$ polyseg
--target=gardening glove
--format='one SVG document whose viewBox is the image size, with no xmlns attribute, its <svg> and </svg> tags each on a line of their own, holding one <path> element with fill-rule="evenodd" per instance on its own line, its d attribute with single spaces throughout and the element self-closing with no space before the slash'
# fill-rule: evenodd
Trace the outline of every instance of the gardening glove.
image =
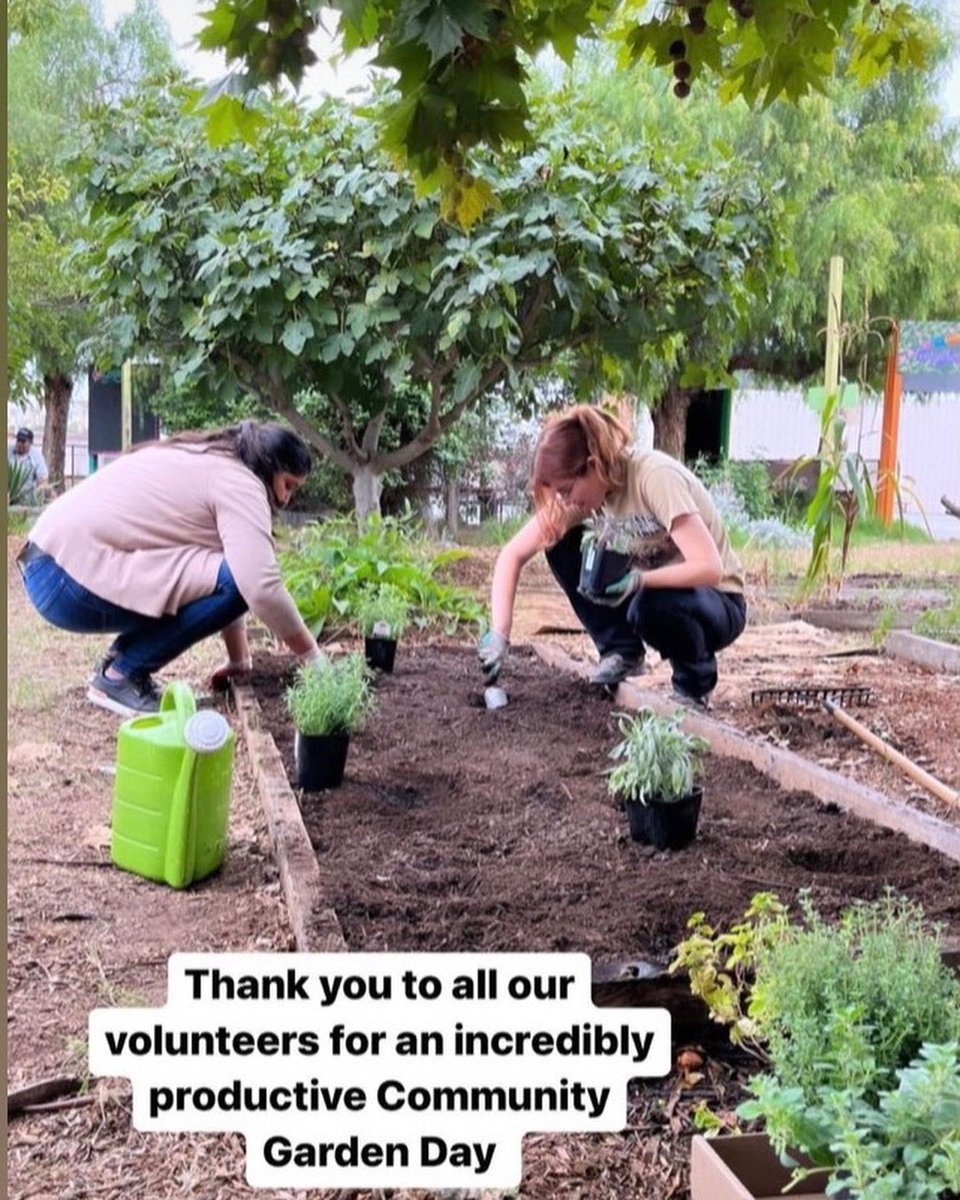
<svg viewBox="0 0 960 1200">
<path fill-rule="evenodd" d="M 495 630 L 489 630 L 479 639 L 477 654 L 486 685 L 492 685 L 499 676 L 509 644 L 508 639 Z"/>
<path fill-rule="evenodd" d="M 608 606 L 618 606 L 628 600 L 632 595 L 641 590 L 643 586 L 644 574 L 642 570 L 634 568 L 606 588 L 602 596 L 594 598 L 596 602 Z"/>
<path fill-rule="evenodd" d="M 252 672 L 252 658 L 248 656 L 241 660 L 228 660 L 215 669 L 210 678 L 209 685 L 212 691 L 224 691 L 228 686 L 229 680 L 247 675 Z"/>
<path fill-rule="evenodd" d="M 296 656 L 301 667 L 319 667 L 327 663 L 327 656 L 316 647 L 312 647 L 309 651 Z"/>
</svg>

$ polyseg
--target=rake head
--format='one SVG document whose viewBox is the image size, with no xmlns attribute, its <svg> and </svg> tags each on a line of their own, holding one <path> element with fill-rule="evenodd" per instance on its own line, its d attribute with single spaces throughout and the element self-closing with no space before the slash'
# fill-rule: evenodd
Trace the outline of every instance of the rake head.
<svg viewBox="0 0 960 1200">
<path fill-rule="evenodd" d="M 755 708 L 768 704 L 774 704 L 804 708 L 820 708 L 825 701 L 829 700 L 843 708 L 868 706 L 872 701 L 872 689 L 867 686 L 840 685 L 812 687 L 790 686 L 756 689 L 751 692 L 751 703 Z"/>
</svg>

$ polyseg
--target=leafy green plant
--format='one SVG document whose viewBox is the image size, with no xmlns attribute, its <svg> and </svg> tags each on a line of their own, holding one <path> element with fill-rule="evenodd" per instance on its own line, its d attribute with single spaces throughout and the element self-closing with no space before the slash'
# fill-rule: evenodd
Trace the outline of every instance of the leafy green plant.
<svg viewBox="0 0 960 1200">
<path fill-rule="evenodd" d="M 934 1200 L 956 1195 L 960 1182 L 960 1066 L 957 1043 L 924 1043 L 911 1063 L 896 1070 L 893 1085 L 877 1084 L 877 1067 L 858 1025 L 843 1014 L 832 1014 L 830 1032 L 840 1030 L 842 1035 L 829 1038 L 833 1043 L 844 1044 L 847 1052 L 838 1064 L 844 1079 L 819 1089 L 814 1095 L 784 1084 L 775 1076 L 762 1076 L 751 1085 L 756 1097 L 739 1107 L 741 1117 L 764 1117 L 773 1146 L 784 1156 L 799 1148 L 818 1164 L 832 1169 L 826 1192 L 853 1200 Z M 803 1179 L 810 1170 L 796 1167 L 793 1179 Z"/>
<path fill-rule="evenodd" d="M 8 506 L 27 504 L 33 490 L 32 484 L 33 474 L 31 466 L 26 463 L 8 460 L 7 469 L 7 482 Z"/>
<path fill-rule="evenodd" d="M 837 1106 L 853 1104 L 876 1112 L 884 1093 L 896 1085 L 897 1074 L 915 1058 L 925 1043 L 949 1043 L 960 1039 L 960 982 L 942 962 L 936 936 L 916 904 L 889 893 L 876 902 L 854 904 L 835 925 L 827 925 L 805 895 L 800 898 L 803 924 L 786 920 L 784 911 L 765 894 L 760 912 L 771 919 L 762 924 L 755 919 L 723 936 L 696 924 L 693 937 L 679 949 L 677 964 L 690 968 L 692 989 L 709 1001 L 715 1019 L 731 1024 L 733 1040 L 749 1038 L 768 1064 L 768 1072 L 754 1077 L 748 1086 L 754 1097 L 738 1109 L 740 1117 L 763 1120 L 772 1144 L 782 1154 L 801 1152 L 816 1165 L 832 1166 L 836 1161 Z"/>
<path fill-rule="evenodd" d="M 804 514 L 804 522 L 812 531 L 811 555 L 803 583 L 804 591 L 808 593 L 818 588 L 830 588 L 834 569 L 834 526 L 838 517 L 841 524 L 841 542 L 836 575 L 837 589 L 841 586 L 846 567 L 852 530 L 859 516 L 873 514 L 875 505 L 875 497 L 868 466 L 861 453 L 848 450 L 846 443 L 846 421 L 843 415 L 843 392 L 837 389 L 824 398 L 820 419 L 819 454 L 801 459 L 793 467 L 795 473 L 816 462 L 819 469 L 817 486 Z"/>
<path fill-rule="evenodd" d="M 872 641 L 875 646 L 881 646 L 890 632 L 894 629 L 899 613 L 897 604 L 891 601 L 886 604 L 880 613 L 872 633 Z"/>
<path fill-rule="evenodd" d="M 835 1181 L 826 1191 L 833 1196 L 843 1187 L 856 1200 L 926 1200 L 960 1194 L 960 1049 L 957 1042 L 942 1044 L 925 1043 L 912 1063 L 898 1071 L 896 1088 L 882 1092 L 875 1107 L 859 1095 L 824 1095 L 834 1125 L 830 1147 L 836 1166 Z"/>
<path fill-rule="evenodd" d="M 357 607 L 365 593 L 390 585 L 408 602 L 413 621 L 420 627 L 439 625 L 447 632 L 454 632 L 462 624 L 480 626 L 484 607 L 466 590 L 445 582 L 439 577 L 444 567 L 470 554 L 457 548 L 438 551 L 416 532 L 413 516 L 381 518 L 375 515 L 359 526 L 353 518 L 340 518 L 309 525 L 292 533 L 290 545 L 279 554 L 282 577 L 312 633 L 318 634 L 329 622 L 347 624 L 357 621 Z"/>
<path fill-rule="evenodd" d="M 831 1062 L 839 1062 L 848 1050 L 839 1043 L 833 1061 L 825 1026 L 826 1015 L 851 1011 L 863 1032 L 882 1081 L 889 1085 L 897 1068 L 906 1065 L 924 1041 L 946 1041 L 960 1036 L 960 983 L 941 960 L 937 939 L 918 905 L 889 892 L 875 902 L 854 904 L 835 925 L 825 923 L 806 896 L 800 900 L 806 926 L 789 924 L 782 937 L 761 949 L 752 993 L 751 1010 L 763 1034 L 774 1071 L 783 1083 L 810 1090 L 835 1083 Z"/>
<path fill-rule="evenodd" d="M 301 667 L 294 683 L 286 692 L 287 709 L 296 728 L 303 734 L 310 736 L 336 734 L 350 734 L 358 730 L 375 705 L 375 697 L 370 687 L 368 671 L 362 654 L 353 653 L 337 659 L 326 658 L 322 663 Z"/>
<path fill-rule="evenodd" d="M 633 535 L 622 519 L 605 512 L 599 512 L 585 519 L 581 543 L 582 549 L 592 545 L 621 554 L 630 554 Z"/>
<path fill-rule="evenodd" d="M 410 619 L 410 605 L 405 595 L 395 587 L 388 585 L 383 585 L 378 588 L 365 590 L 357 600 L 355 607 L 357 618 L 363 636 L 380 636 L 388 638 L 399 639 L 408 626 Z M 377 632 L 385 627 L 386 632 Z"/>
<path fill-rule="evenodd" d="M 753 897 L 742 921 L 732 925 L 729 931 L 718 932 L 706 921 L 704 912 L 693 913 L 686 924 L 691 933 L 677 948 L 669 969 L 672 974 L 685 969 L 689 975 L 692 992 L 705 1002 L 714 1021 L 730 1026 L 731 1041 L 764 1058 L 758 1039 L 759 1031 L 750 1011 L 750 988 L 761 948 L 782 938 L 788 921 L 788 910 L 774 893 L 758 893 Z"/>
<path fill-rule="evenodd" d="M 920 635 L 955 644 L 960 645 L 960 591 L 954 593 L 948 605 L 927 610 L 913 626 L 912 631 Z"/>
<path fill-rule="evenodd" d="M 609 792 L 629 803 L 647 804 L 651 800 L 669 803 L 681 800 L 691 792 L 702 772 L 703 757 L 710 746 L 703 738 L 686 733 L 680 726 L 685 714 L 679 709 L 672 714 L 660 716 L 647 708 L 634 715 L 623 713 L 615 715 L 621 739 L 610 752 L 610 757 L 618 764 L 607 772 Z"/>
</svg>

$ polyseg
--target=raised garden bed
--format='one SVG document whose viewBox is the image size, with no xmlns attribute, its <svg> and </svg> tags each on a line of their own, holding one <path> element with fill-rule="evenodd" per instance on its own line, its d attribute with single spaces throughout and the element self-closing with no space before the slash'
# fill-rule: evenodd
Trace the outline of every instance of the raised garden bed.
<svg viewBox="0 0 960 1200">
<path fill-rule="evenodd" d="M 920 902 L 930 917 L 960 934 L 960 866 L 925 848 L 801 793 L 787 792 L 744 763 L 713 755 L 708 761 L 700 833 L 684 852 L 659 854 L 629 841 L 625 816 L 608 796 L 603 771 L 615 736 L 610 703 L 580 683 L 519 652 L 511 660 L 508 708 L 490 713 L 483 706 L 479 675 L 469 648 L 411 647 L 397 673 L 379 683 L 380 712 L 352 744 L 343 788 L 304 799 L 304 819 L 315 849 L 324 893 L 352 950 L 580 950 L 596 961 L 665 957 L 681 937 L 690 913 L 704 909 L 716 926 L 738 919 L 757 890 L 777 890 L 785 900 L 806 886 L 823 914 L 837 913 L 854 898 L 874 898 L 888 885 Z M 266 729 L 273 733 L 289 775 L 293 770 L 293 734 L 282 703 L 287 677 L 277 660 L 261 660 L 254 680 Z"/>
</svg>

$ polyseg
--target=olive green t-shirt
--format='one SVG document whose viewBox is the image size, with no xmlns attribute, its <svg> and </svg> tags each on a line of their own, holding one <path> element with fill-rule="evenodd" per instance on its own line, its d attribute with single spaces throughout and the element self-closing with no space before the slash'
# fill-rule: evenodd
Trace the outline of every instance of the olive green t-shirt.
<svg viewBox="0 0 960 1200">
<path fill-rule="evenodd" d="M 721 561 L 723 574 L 718 586 L 721 591 L 744 593 L 744 569 L 733 549 L 716 507 L 706 489 L 693 473 L 677 460 L 659 451 L 637 452 L 630 454 L 624 487 L 608 497 L 604 510 L 631 539 L 631 550 L 641 568 L 650 569 L 681 560 L 681 554 L 668 534 L 673 522 L 682 515 L 695 514 L 700 516 L 717 546 Z"/>
</svg>

